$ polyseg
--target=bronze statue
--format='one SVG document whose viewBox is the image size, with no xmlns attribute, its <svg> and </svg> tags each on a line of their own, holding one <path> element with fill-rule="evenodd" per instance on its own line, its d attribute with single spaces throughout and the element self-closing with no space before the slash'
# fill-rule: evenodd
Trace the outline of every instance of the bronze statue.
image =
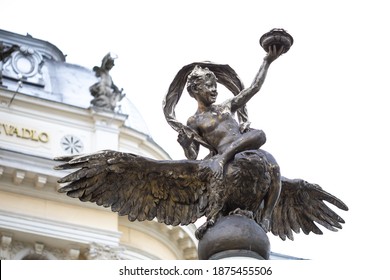
<svg viewBox="0 0 390 280">
<path fill-rule="evenodd" d="M 246 89 L 233 69 L 228 66 L 208 62 L 194 63 L 185 66 L 178 72 L 170 86 L 163 104 L 164 114 L 169 124 L 179 133 L 178 141 L 184 149 L 187 160 L 155 160 L 133 154 L 107 150 L 88 155 L 58 157 L 57 161 L 67 161 L 55 169 L 71 169 L 78 168 L 78 170 L 60 179 L 58 183 L 69 183 L 59 190 L 71 197 L 109 207 L 120 215 L 127 215 L 130 221 L 156 220 L 169 225 L 187 225 L 206 215 L 207 220 L 196 232 L 197 239 L 201 239 L 205 232 L 221 217 L 233 214 L 245 215 L 260 224 L 266 232 L 270 231 L 284 240 L 288 238 L 293 239 L 293 232 L 298 233 L 301 229 L 306 234 L 311 232 L 322 234 L 315 222 L 332 231 L 342 227 L 344 220 L 326 205 L 324 200 L 344 210 L 349 208 L 339 199 L 323 190 L 318 186 L 299 179 L 288 179 L 281 176 L 278 164 L 271 154 L 259 148 L 265 143 L 265 135 L 263 131 L 250 128 L 245 105 L 255 93 L 259 91 L 271 63 L 292 46 L 292 37 L 283 30 L 277 29 L 265 34 L 266 38 L 262 37 L 261 44 L 268 52 L 251 86 Z M 175 108 L 186 84 L 190 95 L 198 101 L 198 109 L 185 126 L 175 118 Z M 220 105 L 215 105 L 217 82 L 223 84 L 235 95 Z M 205 159 L 197 160 L 199 145 L 203 145 L 211 151 Z M 238 116 L 239 123 L 232 117 L 236 111 Z"/>
<path fill-rule="evenodd" d="M 122 88 L 121 90 L 114 84 L 109 72 L 113 68 L 115 56 L 109 53 L 103 58 L 102 62 L 101 67 L 96 66 L 92 69 L 95 71 L 95 76 L 101 79 L 96 83 L 90 87 L 90 92 L 95 99 L 91 100 L 91 104 L 99 108 L 107 109 L 113 111 L 116 107 L 118 102 L 122 100 L 125 95 Z"/>
<path fill-rule="evenodd" d="M 2 75 L 3 65 L 5 61 L 12 53 L 20 48 L 18 45 L 13 45 L 10 47 L 6 47 L 2 41 L 0 41 L 0 85 L 2 85 Z"/>
</svg>

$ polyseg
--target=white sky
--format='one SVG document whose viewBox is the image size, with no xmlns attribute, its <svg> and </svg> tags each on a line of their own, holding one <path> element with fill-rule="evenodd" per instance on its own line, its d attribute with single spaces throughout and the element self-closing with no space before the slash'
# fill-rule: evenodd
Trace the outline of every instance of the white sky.
<svg viewBox="0 0 390 280">
<path fill-rule="evenodd" d="M 346 221 L 344 229 L 336 233 L 324 230 L 324 236 L 298 234 L 295 241 L 282 242 L 270 235 L 272 251 L 300 257 L 322 260 L 331 259 L 337 260 L 374 258 L 389 249 L 387 237 L 389 226 L 384 217 L 388 181 L 385 177 L 389 163 L 389 106 L 387 97 L 389 93 L 389 14 L 384 1 L 262 1 L 258 0 L 224 1 L 199 0 L 195 1 L 122 1 L 118 0 L 104 1 L 69 1 L 20 0 L 1 3 L 0 28 L 23 35 L 27 33 L 56 45 L 67 57 L 67 62 L 91 68 L 99 63 L 109 50 L 117 54 L 116 66 L 111 72 L 114 82 L 121 87 L 143 116 L 155 141 L 175 159 L 184 158 L 180 145 L 176 141 L 177 134 L 164 120 L 161 103 L 174 76 L 181 67 L 191 62 L 209 60 L 230 65 L 239 74 L 245 85 L 249 86 L 260 65 L 265 54 L 258 42 L 261 35 L 274 27 L 285 28 L 294 38 L 294 44 L 289 52 L 281 57 L 271 65 L 266 81 L 259 94 L 252 99 L 248 107 L 252 127 L 263 129 L 268 137 L 264 148 L 276 157 L 282 169 L 282 175 L 291 178 L 301 178 L 320 185 L 327 191 L 342 199 L 350 208 L 349 212 L 337 211 Z M 184 122 L 195 110 L 196 103 L 184 92 L 177 108 L 178 118 Z"/>
</svg>

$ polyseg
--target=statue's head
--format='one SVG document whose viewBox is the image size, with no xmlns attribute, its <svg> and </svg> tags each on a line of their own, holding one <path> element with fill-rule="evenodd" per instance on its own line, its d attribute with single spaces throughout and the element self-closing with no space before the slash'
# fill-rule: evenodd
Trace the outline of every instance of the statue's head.
<svg viewBox="0 0 390 280">
<path fill-rule="evenodd" d="M 110 52 L 107 54 L 106 54 L 102 60 L 102 68 L 107 70 L 111 70 L 114 65 L 114 61 L 117 57 L 116 55 Z"/>
<path fill-rule="evenodd" d="M 212 80 L 217 81 L 217 79 L 214 73 L 207 68 L 207 67 L 203 68 L 198 65 L 196 65 L 192 71 L 188 76 L 187 81 L 187 91 L 189 92 L 190 96 L 194 97 L 194 93 L 200 84 L 205 82 L 207 80 Z"/>
</svg>

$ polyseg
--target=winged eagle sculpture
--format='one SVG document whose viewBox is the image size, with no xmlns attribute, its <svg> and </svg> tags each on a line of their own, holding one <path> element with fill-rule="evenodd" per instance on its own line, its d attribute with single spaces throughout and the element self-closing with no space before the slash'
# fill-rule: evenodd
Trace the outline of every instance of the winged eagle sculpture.
<svg viewBox="0 0 390 280">
<path fill-rule="evenodd" d="M 265 77 L 269 64 L 292 45 L 292 39 L 283 46 L 276 47 L 272 44 L 261 68 L 249 90 L 245 90 L 241 81 L 230 66 L 208 62 L 192 63 L 183 67 L 174 78 L 163 103 L 164 114 L 168 122 L 179 134 L 179 142 L 187 151 L 185 160 L 156 160 L 130 153 L 106 150 L 87 155 L 76 155 L 59 157 L 54 160 L 66 162 L 54 168 L 59 170 L 78 169 L 57 181 L 66 184 L 58 191 L 85 202 L 92 202 L 105 207 L 109 207 L 120 215 L 127 215 L 130 221 L 156 220 L 167 225 L 188 225 L 205 216 L 207 220 L 196 232 L 197 239 L 201 239 L 204 234 L 219 218 L 232 214 L 242 214 L 254 220 L 263 227 L 265 231 L 270 231 L 284 240 L 288 238 L 293 240 L 293 232 L 323 234 L 318 224 L 333 232 L 342 228 L 343 219 L 326 204 L 327 202 L 343 210 L 348 210 L 346 204 L 317 185 L 298 179 L 289 179 L 281 176 L 278 164 L 272 155 L 259 147 L 262 143 L 246 138 L 239 138 L 237 143 L 232 140 L 232 146 L 238 143 L 238 147 L 231 154 L 229 148 L 214 145 L 226 139 L 219 139 L 210 132 L 210 123 L 201 123 L 201 127 L 196 131 L 189 118 L 188 125 L 184 125 L 175 118 L 175 107 L 188 80 L 194 71 L 202 72 L 203 77 L 209 77 L 204 85 L 215 86 L 213 82 L 217 81 L 227 87 L 235 96 L 219 107 L 212 105 L 216 91 L 209 91 L 210 108 L 216 111 L 199 113 L 198 118 L 218 115 L 220 108 L 227 117 L 225 105 L 238 115 L 240 132 L 242 136 L 251 135 L 258 138 L 262 132 L 248 128 L 248 119 L 246 113 L 245 104 L 248 99 L 245 94 L 258 91 Z M 210 149 L 210 155 L 199 161 L 188 152 L 192 143 L 195 148 L 202 145 Z M 222 121 L 212 131 L 225 129 L 226 123 Z M 240 143 L 250 143 L 244 147 L 239 146 Z M 231 156 L 224 158 L 225 153 Z"/>
</svg>

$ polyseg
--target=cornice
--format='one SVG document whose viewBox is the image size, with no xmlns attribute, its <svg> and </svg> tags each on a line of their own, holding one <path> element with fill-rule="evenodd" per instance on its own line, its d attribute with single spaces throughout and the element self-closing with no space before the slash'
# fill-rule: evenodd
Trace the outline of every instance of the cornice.
<svg viewBox="0 0 390 280">
<path fill-rule="evenodd" d="M 121 233 L 116 231 L 111 231 L 100 229 L 91 228 L 86 226 L 76 225 L 61 221 L 56 221 L 39 217 L 39 218 L 27 215 L 14 213 L 0 210 L 0 227 L 2 231 L 16 232 L 38 236 L 45 236 L 46 238 L 50 238 L 54 240 L 59 240 L 55 244 L 72 242 L 87 245 L 95 242 L 101 244 L 112 246 L 117 246 L 118 244 Z"/>
<path fill-rule="evenodd" d="M 61 50 L 60 50 L 54 45 L 49 42 L 34 38 L 30 35 L 26 35 L 26 36 L 14 33 L 4 30 L 0 29 L 0 40 L 11 45 L 14 44 L 31 47 L 37 50 L 39 53 L 48 58 L 56 61 L 65 62 L 65 57 Z"/>
</svg>

